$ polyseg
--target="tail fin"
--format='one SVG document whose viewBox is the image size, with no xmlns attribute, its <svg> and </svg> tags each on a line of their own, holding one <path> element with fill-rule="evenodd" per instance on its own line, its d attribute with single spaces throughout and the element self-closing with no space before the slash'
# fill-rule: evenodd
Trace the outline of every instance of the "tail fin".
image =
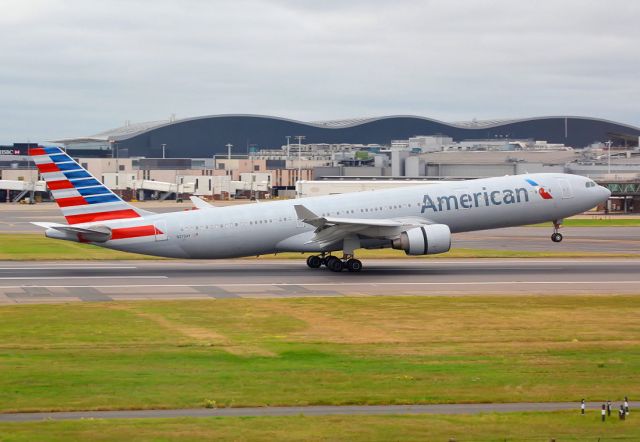
<svg viewBox="0 0 640 442">
<path fill-rule="evenodd" d="M 30 149 L 29 153 L 66 219 L 69 224 L 75 224 L 91 222 L 141 217 L 150 213 L 145 211 L 138 209 L 124 201 L 105 186 L 58 147 L 39 147 Z"/>
</svg>

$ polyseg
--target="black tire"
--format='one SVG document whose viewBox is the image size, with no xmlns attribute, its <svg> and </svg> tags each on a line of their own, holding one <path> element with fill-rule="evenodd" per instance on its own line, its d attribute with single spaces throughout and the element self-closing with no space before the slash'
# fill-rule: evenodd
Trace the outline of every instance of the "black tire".
<svg viewBox="0 0 640 442">
<path fill-rule="evenodd" d="M 551 236 L 551 240 L 554 242 L 558 243 L 562 241 L 563 237 L 563 235 L 559 233 L 553 233 Z"/>
<path fill-rule="evenodd" d="M 331 257 L 327 259 L 327 261 L 326 265 L 328 269 L 334 272 L 340 272 L 342 271 L 344 267 L 343 262 L 339 259 L 335 257 Z"/>
<path fill-rule="evenodd" d="M 307 258 L 307 264 L 309 268 L 318 268 L 322 265 L 322 261 L 320 257 L 318 256 L 312 255 Z"/>
<path fill-rule="evenodd" d="M 341 261 L 336 257 L 331 255 L 324 258 L 324 265 L 328 268 L 330 267 L 331 263 L 337 260 L 337 261 Z"/>
<path fill-rule="evenodd" d="M 346 263 L 346 267 L 349 272 L 360 272 L 362 269 L 362 264 L 360 260 L 354 259 L 349 259 Z"/>
</svg>

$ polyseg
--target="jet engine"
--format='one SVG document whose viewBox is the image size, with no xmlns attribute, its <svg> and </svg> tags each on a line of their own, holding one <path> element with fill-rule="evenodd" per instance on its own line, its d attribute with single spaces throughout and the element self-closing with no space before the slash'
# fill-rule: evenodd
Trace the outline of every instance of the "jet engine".
<svg viewBox="0 0 640 442">
<path fill-rule="evenodd" d="M 421 255 L 445 253 L 450 250 L 451 244 L 451 233 L 449 227 L 443 224 L 434 224 L 413 228 L 401 233 L 400 237 L 392 241 L 392 247 L 395 249 L 404 250 L 407 255 Z"/>
</svg>

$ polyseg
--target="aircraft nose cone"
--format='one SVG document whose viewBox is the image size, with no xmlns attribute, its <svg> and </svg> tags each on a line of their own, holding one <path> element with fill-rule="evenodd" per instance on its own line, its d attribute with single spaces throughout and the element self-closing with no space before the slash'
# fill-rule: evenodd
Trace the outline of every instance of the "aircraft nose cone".
<svg viewBox="0 0 640 442">
<path fill-rule="evenodd" d="M 611 195 L 611 191 L 605 187 L 603 186 L 599 186 L 599 189 L 602 195 L 603 199 L 605 198 L 608 199 Z"/>
</svg>

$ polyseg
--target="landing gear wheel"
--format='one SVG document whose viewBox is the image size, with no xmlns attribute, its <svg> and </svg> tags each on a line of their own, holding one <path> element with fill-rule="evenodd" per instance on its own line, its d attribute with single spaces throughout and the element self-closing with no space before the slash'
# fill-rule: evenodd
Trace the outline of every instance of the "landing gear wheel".
<svg viewBox="0 0 640 442">
<path fill-rule="evenodd" d="M 354 259 L 350 259 L 346 261 L 345 266 L 349 272 L 357 272 L 361 271 L 362 267 L 362 264 L 360 260 Z"/>
<path fill-rule="evenodd" d="M 327 256 L 324 260 L 324 264 L 328 269 L 332 263 L 336 261 L 340 261 L 341 260 L 334 256 L 329 255 L 331 256 Z"/>
<path fill-rule="evenodd" d="M 318 256 L 313 255 L 308 257 L 306 262 L 307 262 L 308 267 L 313 268 L 319 268 L 322 264 L 322 259 Z"/>
<path fill-rule="evenodd" d="M 556 232 L 551 235 L 551 240 L 554 242 L 558 243 L 562 241 L 563 237 L 563 235 L 559 233 Z"/>
<path fill-rule="evenodd" d="M 327 258 L 326 265 L 326 267 L 330 270 L 334 272 L 340 272 L 342 271 L 344 267 L 343 262 L 339 259 L 335 257 L 331 256 L 332 257 Z"/>
</svg>

